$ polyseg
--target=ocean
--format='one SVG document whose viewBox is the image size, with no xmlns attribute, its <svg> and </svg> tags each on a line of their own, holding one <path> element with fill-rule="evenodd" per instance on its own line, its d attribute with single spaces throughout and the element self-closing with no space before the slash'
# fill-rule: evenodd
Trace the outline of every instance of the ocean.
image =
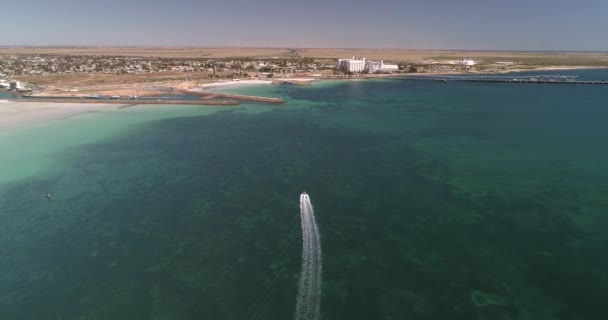
<svg viewBox="0 0 608 320">
<path fill-rule="evenodd" d="M 323 82 L 309 86 L 247 86 L 216 90 L 286 98 L 286 105 L 247 104 L 237 107 L 141 106 L 65 119 L 0 137 L 0 319 L 294 319 L 303 264 L 300 193 L 308 192 L 320 236 L 322 272 L 319 276 L 321 319 L 605 319 L 604 297 L 608 296 L 608 170 L 608 125 L 608 92 L 606 86 L 415 81 L 404 79 Z M 607 70 L 567 71 L 584 77 L 608 79 Z"/>
</svg>

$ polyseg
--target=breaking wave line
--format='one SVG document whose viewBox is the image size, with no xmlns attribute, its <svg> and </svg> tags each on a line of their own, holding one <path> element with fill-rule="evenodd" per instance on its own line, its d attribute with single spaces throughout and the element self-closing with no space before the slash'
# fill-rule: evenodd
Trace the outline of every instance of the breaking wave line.
<svg viewBox="0 0 608 320">
<path fill-rule="evenodd" d="M 321 242 L 318 227 L 315 220 L 313 207 L 307 194 L 303 193 L 300 198 L 301 219 L 303 239 L 302 262 L 296 306 L 295 315 L 295 320 L 315 320 L 320 318 L 321 291 L 322 281 L 322 257 Z"/>
</svg>

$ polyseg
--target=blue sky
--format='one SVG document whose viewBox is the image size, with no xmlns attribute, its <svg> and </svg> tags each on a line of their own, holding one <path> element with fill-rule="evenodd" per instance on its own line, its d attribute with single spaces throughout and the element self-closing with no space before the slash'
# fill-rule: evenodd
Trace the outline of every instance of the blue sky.
<svg viewBox="0 0 608 320">
<path fill-rule="evenodd" d="M 104 1 L 68 0 L 29 0 L 25 2 L 7 0 L 0 8 L 0 45 L 106 45 L 135 46 L 229 46 L 292 47 L 399 48 L 426 49 L 539 50 L 608 51 L 608 0 L 565 1 L 561 0 L 463 0 L 459 1 L 443 0 L 374 0 L 303 0 L 299 1 L 283 0 L 164 0 L 108 0 Z"/>
</svg>

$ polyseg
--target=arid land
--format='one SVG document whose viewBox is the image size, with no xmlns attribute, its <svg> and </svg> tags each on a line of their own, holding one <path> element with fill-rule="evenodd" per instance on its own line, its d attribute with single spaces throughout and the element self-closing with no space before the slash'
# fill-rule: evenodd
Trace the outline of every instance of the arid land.
<svg viewBox="0 0 608 320">
<path fill-rule="evenodd" d="M 306 57 L 320 59 L 335 59 L 353 56 L 364 56 L 370 59 L 397 61 L 408 61 L 430 59 L 461 59 L 465 57 L 478 60 L 499 61 L 511 59 L 523 62 L 551 64 L 578 65 L 585 65 L 590 66 L 597 65 L 608 66 L 608 53 L 580 52 L 563 53 L 559 52 L 536 52 L 474 51 L 422 50 L 396 49 L 355 49 L 307 48 L 303 49 L 273 48 L 184 48 L 162 47 L 0 47 L 0 55 L 79 55 L 112 56 L 150 57 L 173 58 L 266 58 L 279 57 L 277 58 Z"/>
<path fill-rule="evenodd" d="M 147 96 L 164 95 L 196 87 L 202 84 L 235 79 L 300 78 L 336 78 L 353 77 L 332 70 L 336 59 L 356 56 L 400 65 L 399 72 L 388 75 L 358 75 L 363 77 L 382 76 L 399 76 L 405 73 L 498 73 L 527 70 L 536 70 L 608 67 L 608 53 L 510 52 L 409 50 L 401 49 L 388 50 L 376 49 L 335 49 L 313 48 L 304 49 L 260 48 L 187 48 L 153 47 L 0 47 L 0 75 L 29 84 L 34 95 L 45 96 L 84 96 L 93 94 L 126 96 L 130 95 Z M 461 59 L 474 59 L 477 65 L 466 68 L 458 64 Z"/>
</svg>

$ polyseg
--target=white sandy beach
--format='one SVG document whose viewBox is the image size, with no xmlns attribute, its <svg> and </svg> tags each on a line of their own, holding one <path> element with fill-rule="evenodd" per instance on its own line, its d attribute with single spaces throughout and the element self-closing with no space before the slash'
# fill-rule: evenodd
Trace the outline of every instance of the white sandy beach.
<svg viewBox="0 0 608 320">
<path fill-rule="evenodd" d="M 190 89 L 191 90 L 198 88 L 203 88 L 224 87 L 228 86 L 249 85 L 265 85 L 272 84 L 272 80 L 240 80 L 238 81 L 230 80 L 228 81 L 223 81 L 211 83 L 202 84 L 194 88 Z"/>
<path fill-rule="evenodd" d="M 0 184 L 28 177 L 53 168 L 53 157 L 64 150 L 72 147 L 96 142 L 123 133 L 132 126 L 147 122 L 173 118 L 207 115 L 223 109 L 210 107 L 203 108 L 190 105 L 138 105 L 120 109 L 127 104 L 72 103 L 30 102 L 4 101 L 0 103 L 0 162 L 8 169 L 0 170 Z"/>
<path fill-rule="evenodd" d="M 112 104 L 100 104 L 92 103 L 88 104 L 76 103 L 58 103 L 36 102 L 17 102 L 4 100 L 0 100 L 0 135 L 4 134 L 17 129 L 42 123 L 49 121 L 64 119 L 73 117 L 84 114 L 99 112 L 105 110 L 118 109 L 122 105 Z"/>
<path fill-rule="evenodd" d="M 249 85 L 270 85 L 274 83 L 281 82 L 312 82 L 320 79 L 312 78 L 273 78 L 268 80 L 257 79 L 245 80 L 232 80 L 222 81 L 211 83 L 201 84 L 197 86 L 193 87 L 187 90 L 197 91 L 204 89 L 224 87 L 242 86 Z"/>
</svg>

